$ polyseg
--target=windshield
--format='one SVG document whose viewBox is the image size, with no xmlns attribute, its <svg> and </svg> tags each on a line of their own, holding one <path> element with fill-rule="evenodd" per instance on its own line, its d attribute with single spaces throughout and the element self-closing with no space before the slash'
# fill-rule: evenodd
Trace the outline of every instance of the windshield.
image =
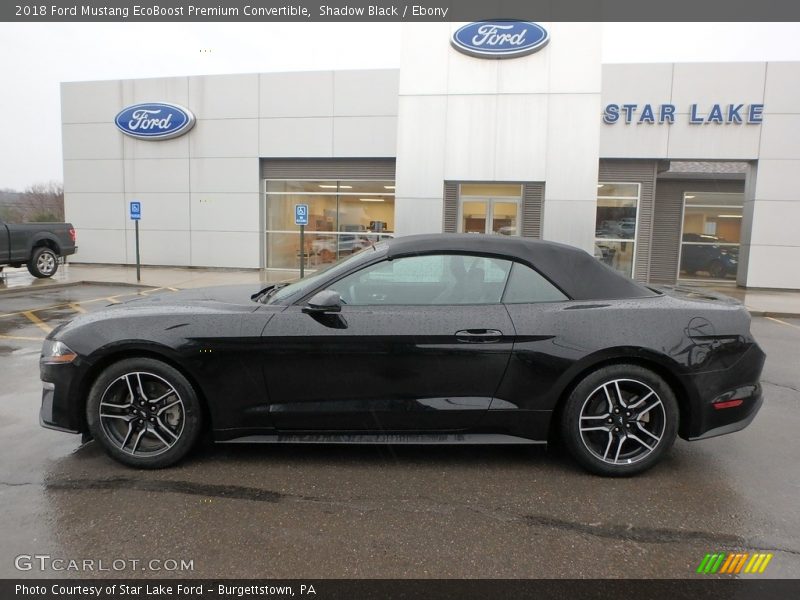
<svg viewBox="0 0 800 600">
<path fill-rule="evenodd" d="M 386 242 L 380 242 L 361 250 L 351 255 L 347 258 L 317 271 L 311 275 L 289 284 L 285 284 L 273 293 L 269 295 L 265 302 L 267 304 L 279 303 L 283 300 L 296 295 L 301 296 L 316 287 L 324 277 L 334 276 L 338 273 L 343 273 L 349 270 L 354 263 L 363 262 L 365 255 L 385 250 Z"/>
</svg>

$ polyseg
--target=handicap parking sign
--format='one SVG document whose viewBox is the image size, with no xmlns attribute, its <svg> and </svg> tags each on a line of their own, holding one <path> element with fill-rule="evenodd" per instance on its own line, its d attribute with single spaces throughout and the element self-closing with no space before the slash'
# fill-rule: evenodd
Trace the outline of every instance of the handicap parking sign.
<svg viewBox="0 0 800 600">
<path fill-rule="evenodd" d="M 296 204 L 295 207 L 295 225 L 308 225 L 308 204 Z"/>
<path fill-rule="evenodd" d="M 130 220 L 141 220 L 141 202 L 137 201 L 130 201 Z"/>
</svg>

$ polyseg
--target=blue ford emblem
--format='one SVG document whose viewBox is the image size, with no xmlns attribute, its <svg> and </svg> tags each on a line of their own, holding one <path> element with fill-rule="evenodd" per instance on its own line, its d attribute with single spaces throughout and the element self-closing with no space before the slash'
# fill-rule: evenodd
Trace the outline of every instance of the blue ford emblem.
<svg viewBox="0 0 800 600">
<path fill-rule="evenodd" d="M 513 58 L 526 55 L 535 52 L 545 46 L 549 40 L 548 32 L 541 26 L 535 23 L 519 21 L 482 21 L 468 24 L 455 31 L 451 40 L 453 47 L 462 53 L 481 58 Z"/>
<path fill-rule="evenodd" d="M 167 103 L 145 103 L 128 106 L 115 116 L 115 125 L 125 134 L 138 139 L 160 140 L 173 138 L 184 134 L 194 126 L 195 118 L 191 111 L 178 105 Z"/>
</svg>

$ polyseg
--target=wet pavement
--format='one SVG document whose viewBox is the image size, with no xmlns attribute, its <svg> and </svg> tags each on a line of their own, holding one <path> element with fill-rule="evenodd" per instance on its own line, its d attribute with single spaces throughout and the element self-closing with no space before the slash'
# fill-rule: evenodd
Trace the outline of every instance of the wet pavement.
<svg viewBox="0 0 800 600">
<path fill-rule="evenodd" d="M 691 577 L 706 552 L 766 551 L 774 554 L 765 576 L 800 578 L 800 353 L 800 319 L 754 318 L 753 331 L 768 355 L 764 376 L 765 405 L 752 426 L 737 434 L 694 443 L 679 440 L 665 462 L 633 479 L 604 479 L 586 474 L 556 449 L 500 447 L 205 446 L 176 468 L 152 472 L 129 469 L 112 461 L 92 442 L 81 447 L 80 437 L 42 429 L 37 423 L 41 391 L 37 360 L 44 331 L 81 310 L 94 311 L 126 294 L 170 292 L 110 286 L 77 286 L 33 294 L 0 296 L 0 504 L 0 577 L 85 576 L 155 576 L 315 578 L 342 577 L 669 577 Z M 19 554 L 79 560 L 128 560 L 122 571 L 56 572 L 16 571 L 14 561 Z M 192 572 L 141 570 L 151 560 L 193 561 Z"/>
</svg>

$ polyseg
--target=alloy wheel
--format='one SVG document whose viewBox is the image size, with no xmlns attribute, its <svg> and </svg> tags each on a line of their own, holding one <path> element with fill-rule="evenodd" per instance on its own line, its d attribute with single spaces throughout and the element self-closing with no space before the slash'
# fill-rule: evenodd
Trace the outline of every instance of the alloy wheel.
<svg viewBox="0 0 800 600">
<path fill-rule="evenodd" d="M 105 390 L 100 400 L 99 409 L 100 424 L 108 439 L 118 448 L 124 452 L 136 457 L 152 457 L 167 451 L 177 443 L 183 431 L 185 420 L 185 410 L 183 402 L 175 387 L 165 379 L 152 373 L 136 371 L 124 374 L 113 381 Z"/>
<path fill-rule="evenodd" d="M 580 438 L 588 451 L 597 458 L 610 465 L 627 465 L 643 460 L 656 450 L 664 435 L 667 424 L 666 412 L 662 400 L 649 385 L 634 379 L 614 379 L 605 382 L 588 395 L 581 408 L 579 422 Z"/>
<path fill-rule="evenodd" d="M 44 275 L 48 275 L 52 273 L 55 269 L 56 262 L 55 258 L 53 254 L 49 252 L 42 252 L 38 258 L 36 262 L 37 269 Z"/>
</svg>

